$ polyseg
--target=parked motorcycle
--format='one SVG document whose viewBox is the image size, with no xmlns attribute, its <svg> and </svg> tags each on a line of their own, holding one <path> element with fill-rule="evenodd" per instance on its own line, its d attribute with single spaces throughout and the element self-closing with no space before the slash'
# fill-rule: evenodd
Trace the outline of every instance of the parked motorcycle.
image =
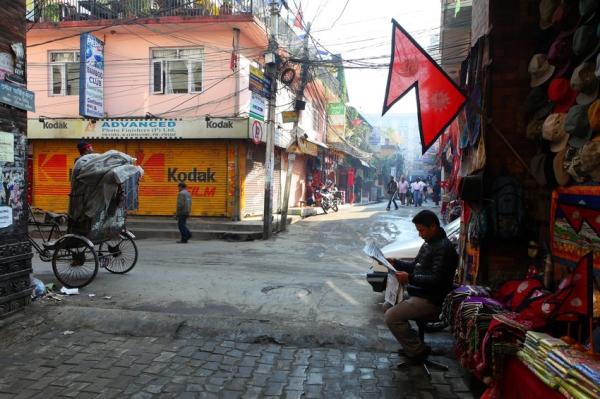
<svg viewBox="0 0 600 399">
<path fill-rule="evenodd" d="M 315 192 L 315 196 L 320 197 L 320 204 L 325 214 L 330 209 L 334 210 L 334 212 L 338 212 L 338 205 L 337 203 L 338 199 L 334 195 L 335 191 L 337 191 L 333 184 L 332 180 L 327 180 L 325 185 Z"/>
</svg>

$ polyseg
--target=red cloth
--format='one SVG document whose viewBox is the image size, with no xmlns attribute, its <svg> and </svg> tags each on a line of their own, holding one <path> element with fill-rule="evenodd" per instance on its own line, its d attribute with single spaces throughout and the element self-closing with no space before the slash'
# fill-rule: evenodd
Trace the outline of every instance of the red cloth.
<svg viewBox="0 0 600 399">
<path fill-rule="evenodd" d="M 502 388 L 502 399 L 530 399 L 534 398 L 555 399 L 564 399 L 564 396 L 557 391 L 553 390 L 548 387 L 540 380 L 517 358 L 513 356 L 505 359 L 505 367 L 503 375 Z"/>
<path fill-rule="evenodd" d="M 390 67 L 383 111 L 383 115 L 398 101 L 412 89 L 416 88 L 420 132 L 423 154 L 447 128 L 457 115 L 467 100 L 466 96 L 446 73 L 429 55 L 396 21 L 392 20 L 393 24 L 392 47 L 392 56 Z"/>
</svg>

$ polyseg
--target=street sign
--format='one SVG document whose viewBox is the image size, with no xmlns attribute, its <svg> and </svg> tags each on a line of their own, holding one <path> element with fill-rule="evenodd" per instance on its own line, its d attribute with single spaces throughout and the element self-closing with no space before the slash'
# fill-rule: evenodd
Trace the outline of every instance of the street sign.
<svg viewBox="0 0 600 399">
<path fill-rule="evenodd" d="M 263 134 L 263 127 L 261 123 L 262 122 L 256 121 L 253 123 L 252 130 L 252 139 L 254 143 L 258 145 L 262 142 Z"/>
</svg>

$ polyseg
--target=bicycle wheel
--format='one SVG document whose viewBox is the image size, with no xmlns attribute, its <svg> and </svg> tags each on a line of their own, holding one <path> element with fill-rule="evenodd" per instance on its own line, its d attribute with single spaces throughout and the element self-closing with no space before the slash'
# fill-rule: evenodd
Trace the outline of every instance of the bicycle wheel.
<svg viewBox="0 0 600 399">
<path fill-rule="evenodd" d="M 65 286 L 69 288 L 81 288 L 86 286 L 93 281 L 98 271 L 98 257 L 91 242 L 87 239 L 83 237 L 74 235 L 64 237 L 56 243 L 52 259 L 52 267 L 55 275 L 60 282 Z"/>
<path fill-rule="evenodd" d="M 123 234 L 100 244 L 98 254 L 101 265 L 106 268 L 109 272 L 117 274 L 123 274 L 129 272 L 136 265 L 138 257 L 138 249 L 133 239 L 127 235 Z"/>
</svg>

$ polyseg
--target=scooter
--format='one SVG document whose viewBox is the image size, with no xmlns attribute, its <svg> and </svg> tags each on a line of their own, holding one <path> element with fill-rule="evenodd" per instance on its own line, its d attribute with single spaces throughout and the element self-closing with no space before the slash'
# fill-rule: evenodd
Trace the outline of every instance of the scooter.
<svg viewBox="0 0 600 399">
<path fill-rule="evenodd" d="M 334 195 L 335 191 L 337 191 L 332 182 L 329 179 L 324 186 L 319 189 L 321 190 L 316 190 L 315 196 L 320 196 L 320 201 L 321 207 L 326 214 L 329 209 L 333 209 L 335 213 L 338 211 L 337 199 Z"/>
</svg>

